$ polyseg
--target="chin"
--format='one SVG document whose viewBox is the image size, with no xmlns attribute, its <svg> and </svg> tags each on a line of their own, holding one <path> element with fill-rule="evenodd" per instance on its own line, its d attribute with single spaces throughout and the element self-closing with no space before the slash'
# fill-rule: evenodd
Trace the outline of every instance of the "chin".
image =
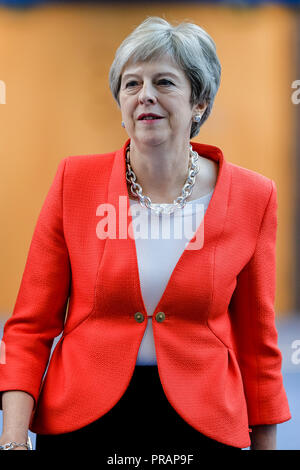
<svg viewBox="0 0 300 470">
<path fill-rule="evenodd" d="M 149 135 L 146 135 L 133 137 L 133 140 L 140 143 L 140 144 L 152 146 L 157 146 L 162 144 L 171 139 L 166 136 L 156 134 L 155 136 L 154 132 L 151 136 L 149 132 Z"/>
</svg>

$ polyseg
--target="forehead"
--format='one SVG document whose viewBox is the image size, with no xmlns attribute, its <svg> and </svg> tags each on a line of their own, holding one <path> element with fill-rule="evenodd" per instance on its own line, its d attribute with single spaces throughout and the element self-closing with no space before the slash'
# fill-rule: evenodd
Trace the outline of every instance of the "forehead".
<svg viewBox="0 0 300 470">
<path fill-rule="evenodd" d="M 128 61 L 125 65 L 122 72 L 122 78 L 128 75 L 140 75 L 145 73 L 156 74 L 168 73 L 180 78 L 186 77 L 183 71 L 174 60 L 169 55 L 164 55 L 164 56 L 145 61 L 139 61 L 135 63 Z"/>
</svg>

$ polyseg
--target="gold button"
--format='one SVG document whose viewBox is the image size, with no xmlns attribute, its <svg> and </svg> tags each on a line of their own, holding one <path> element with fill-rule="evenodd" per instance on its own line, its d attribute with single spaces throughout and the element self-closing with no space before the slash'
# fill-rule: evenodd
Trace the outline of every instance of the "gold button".
<svg viewBox="0 0 300 470">
<path fill-rule="evenodd" d="M 163 322 L 165 319 L 165 313 L 163 312 L 158 312 L 155 317 L 158 323 L 159 322 Z"/>
<path fill-rule="evenodd" d="M 144 315 L 140 312 L 136 312 L 134 315 L 136 321 L 140 323 L 144 321 Z"/>
</svg>

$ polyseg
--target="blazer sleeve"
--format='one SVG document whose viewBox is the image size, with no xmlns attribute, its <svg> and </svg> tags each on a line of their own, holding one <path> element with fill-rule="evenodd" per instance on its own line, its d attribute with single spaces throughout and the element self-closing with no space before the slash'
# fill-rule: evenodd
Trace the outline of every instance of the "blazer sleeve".
<svg viewBox="0 0 300 470">
<path fill-rule="evenodd" d="M 236 352 L 242 376 L 248 411 L 249 426 L 259 425 L 274 424 L 289 420 L 291 416 L 281 373 L 282 356 L 277 344 L 278 336 L 275 324 L 275 313 L 274 309 L 276 278 L 276 261 L 275 257 L 277 224 L 277 190 L 274 181 L 270 180 L 272 186 L 269 198 L 261 224 L 256 246 L 253 256 L 237 277 L 237 284 L 231 300 L 229 308 L 236 346 Z"/>
<path fill-rule="evenodd" d="M 1 343 L 2 349 L 0 369 L 0 399 L 3 391 L 14 390 L 20 390 L 29 393 L 34 399 L 34 409 L 36 405 L 43 376 L 47 366 L 54 338 L 60 334 L 63 329 L 67 303 L 68 299 L 71 274 L 69 258 L 63 230 L 63 181 L 67 157 L 60 162 L 53 181 L 37 220 L 30 246 L 19 290 L 12 315 L 5 324 L 3 337 Z"/>
</svg>

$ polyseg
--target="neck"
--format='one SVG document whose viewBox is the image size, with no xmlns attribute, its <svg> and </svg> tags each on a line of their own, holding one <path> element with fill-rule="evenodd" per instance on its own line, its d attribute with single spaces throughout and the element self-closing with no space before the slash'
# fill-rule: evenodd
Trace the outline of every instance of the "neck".
<svg viewBox="0 0 300 470">
<path fill-rule="evenodd" d="M 137 178 L 137 182 L 141 185 L 144 195 L 149 196 L 153 202 L 170 203 L 179 196 L 188 175 L 188 168 L 190 156 L 190 145 L 189 140 L 180 146 L 166 147 L 165 145 L 151 146 L 138 143 L 131 140 L 130 147 L 130 164 Z"/>
</svg>

